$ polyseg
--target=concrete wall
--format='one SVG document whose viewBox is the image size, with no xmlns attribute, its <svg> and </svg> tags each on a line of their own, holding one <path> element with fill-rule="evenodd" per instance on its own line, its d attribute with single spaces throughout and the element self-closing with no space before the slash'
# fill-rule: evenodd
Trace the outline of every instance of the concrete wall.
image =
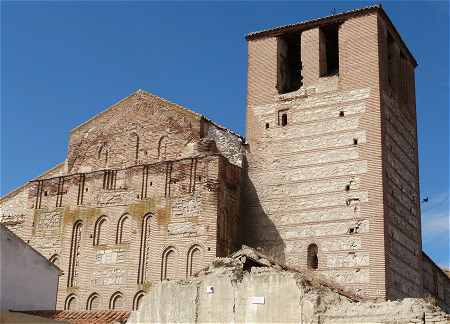
<svg viewBox="0 0 450 324">
<path fill-rule="evenodd" d="M 58 283 L 58 279 L 60 271 L 43 256 L 10 231 L 4 225 L 0 225 L 1 278 L 0 285 L 0 311 L 13 310 L 50 310 L 55 309 Z"/>
</svg>

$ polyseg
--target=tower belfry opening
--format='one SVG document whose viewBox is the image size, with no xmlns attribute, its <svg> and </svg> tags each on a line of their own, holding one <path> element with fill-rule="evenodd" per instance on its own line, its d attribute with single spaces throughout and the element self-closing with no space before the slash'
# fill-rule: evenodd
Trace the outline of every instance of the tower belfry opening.
<svg viewBox="0 0 450 324">
<path fill-rule="evenodd" d="M 302 72 L 301 51 L 301 33 L 291 33 L 278 37 L 277 44 L 277 89 L 279 94 L 282 94 L 298 90 L 302 85 L 302 77 L 301 70 Z"/>
<path fill-rule="evenodd" d="M 320 76 L 328 76 L 335 75 L 339 73 L 339 49 L 338 34 L 339 24 L 332 24 L 320 28 L 320 57 L 321 61 L 320 68 Z"/>
</svg>

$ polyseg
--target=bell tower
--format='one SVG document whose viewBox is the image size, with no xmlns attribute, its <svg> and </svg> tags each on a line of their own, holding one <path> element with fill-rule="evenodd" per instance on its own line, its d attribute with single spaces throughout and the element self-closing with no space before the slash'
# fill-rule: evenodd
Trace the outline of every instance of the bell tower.
<svg viewBox="0 0 450 324">
<path fill-rule="evenodd" d="M 373 6 L 335 15 L 248 34 L 248 91 L 247 106 L 248 174 L 245 191 L 245 242 L 259 248 L 279 261 L 299 269 L 309 269 L 324 278 L 361 296 L 380 299 L 418 296 L 422 294 L 422 260 L 414 73 L 417 63 L 381 6 Z"/>
</svg>

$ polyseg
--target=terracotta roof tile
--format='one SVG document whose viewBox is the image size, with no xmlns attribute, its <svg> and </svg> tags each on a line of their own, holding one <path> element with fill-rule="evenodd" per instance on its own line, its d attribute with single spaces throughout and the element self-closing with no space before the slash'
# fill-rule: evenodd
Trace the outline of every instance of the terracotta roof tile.
<svg viewBox="0 0 450 324">
<path fill-rule="evenodd" d="M 125 323 L 130 315 L 130 311 L 122 310 L 109 310 L 87 311 L 80 311 L 58 310 L 53 311 L 25 311 L 21 312 L 24 313 L 43 317 L 59 321 L 63 321 L 75 324 L 79 324 L 96 323 L 100 324 L 119 323 Z"/>
</svg>

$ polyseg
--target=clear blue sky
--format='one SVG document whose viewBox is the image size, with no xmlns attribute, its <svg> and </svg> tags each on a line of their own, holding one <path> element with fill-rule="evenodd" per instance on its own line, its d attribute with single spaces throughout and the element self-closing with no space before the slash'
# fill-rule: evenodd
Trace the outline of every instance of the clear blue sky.
<svg viewBox="0 0 450 324">
<path fill-rule="evenodd" d="M 110 105 L 140 88 L 156 94 L 204 114 L 226 126 L 244 134 L 246 95 L 246 63 L 247 58 L 245 33 L 327 15 L 335 8 L 338 12 L 371 4 L 366 2 L 168 2 L 1 2 L 1 193 L 4 194 L 65 159 L 69 130 Z M 447 2 L 411 2 L 384 2 L 384 7 L 419 63 L 416 74 L 421 186 L 422 197 L 429 196 L 429 202 L 422 205 L 424 248 L 440 265 L 449 265 L 449 10 Z"/>
</svg>

